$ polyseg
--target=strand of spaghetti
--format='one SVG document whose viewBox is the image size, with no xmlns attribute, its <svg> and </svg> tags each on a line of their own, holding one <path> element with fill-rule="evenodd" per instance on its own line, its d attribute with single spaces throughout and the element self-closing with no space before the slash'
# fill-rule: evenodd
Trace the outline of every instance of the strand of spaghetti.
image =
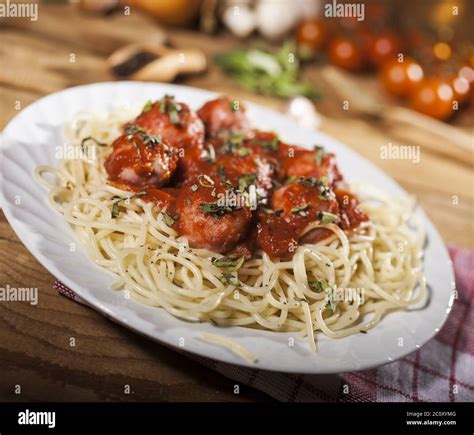
<svg viewBox="0 0 474 435">
<path fill-rule="evenodd" d="M 202 333 L 201 336 L 204 340 L 210 343 L 221 345 L 226 347 L 245 360 L 252 362 L 257 362 L 257 357 L 250 352 L 241 345 L 234 341 L 226 337 L 215 334 L 209 333 Z"/>
</svg>

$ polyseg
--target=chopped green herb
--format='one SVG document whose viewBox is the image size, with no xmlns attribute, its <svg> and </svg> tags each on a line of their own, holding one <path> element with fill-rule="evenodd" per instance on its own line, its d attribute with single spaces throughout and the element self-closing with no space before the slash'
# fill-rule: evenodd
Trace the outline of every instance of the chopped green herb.
<svg viewBox="0 0 474 435">
<path fill-rule="evenodd" d="M 314 177 L 298 177 L 292 176 L 294 177 L 289 177 L 286 182 L 292 183 L 296 182 L 299 184 L 310 187 L 318 187 L 320 183 L 319 184 L 319 179 L 318 179 Z"/>
<path fill-rule="evenodd" d="M 162 143 L 160 135 L 151 135 L 145 130 L 141 127 L 136 125 L 129 125 L 125 127 L 125 132 L 128 134 L 127 139 L 132 140 L 134 135 L 137 135 L 143 142 L 146 146 L 153 147 L 157 145 Z"/>
<path fill-rule="evenodd" d="M 226 213 L 231 212 L 235 209 L 237 209 L 237 207 L 231 207 L 227 205 L 221 204 L 217 203 L 219 202 L 215 202 L 213 203 L 202 203 L 200 207 L 200 210 L 205 213 L 212 214 L 219 216 L 221 216 L 225 214 Z"/>
<path fill-rule="evenodd" d="M 243 157 L 248 155 L 249 153 L 250 155 L 250 149 L 246 147 L 239 147 L 237 150 L 237 155 Z"/>
<path fill-rule="evenodd" d="M 177 219 L 179 219 L 179 214 L 178 214 L 174 216 L 169 215 L 166 211 L 162 211 L 161 214 L 162 214 L 166 224 L 169 226 L 172 226 Z"/>
<path fill-rule="evenodd" d="M 241 193 L 245 192 L 248 188 L 256 179 L 256 174 L 246 174 L 248 175 L 243 175 L 239 177 L 238 182 L 239 180 L 239 186 L 237 187 L 237 191 Z"/>
<path fill-rule="evenodd" d="M 179 103 L 175 103 L 174 96 L 170 95 L 166 95 L 160 100 L 159 107 L 159 111 L 164 114 L 167 113 L 169 117 L 171 123 L 176 124 L 181 124 L 180 113 L 182 109 L 181 105 Z"/>
<path fill-rule="evenodd" d="M 321 211 L 323 212 L 319 212 L 318 216 L 318 220 L 319 218 L 321 224 L 328 224 L 333 222 L 337 220 L 338 218 L 338 216 L 334 214 L 327 212 Z"/>
<path fill-rule="evenodd" d="M 238 153 L 240 148 L 243 146 L 243 142 L 246 136 L 246 132 L 238 132 L 232 131 L 226 135 L 221 149 L 225 154 L 229 154 L 229 155 Z M 247 153 L 250 151 L 243 151 Z"/>
<path fill-rule="evenodd" d="M 179 111 L 176 109 L 177 105 L 173 105 L 173 110 L 170 110 L 169 113 L 170 122 L 174 124 L 180 124 L 181 121 L 180 120 Z"/>
<path fill-rule="evenodd" d="M 121 199 L 119 200 L 114 202 L 112 206 L 112 210 L 111 214 L 112 218 L 115 218 L 119 216 L 120 212 L 119 203 L 121 200 Z"/>
<path fill-rule="evenodd" d="M 145 113 L 149 111 L 150 109 L 151 111 L 152 106 L 152 102 L 153 101 L 149 100 L 145 103 L 145 106 L 143 108 L 142 113 Z"/>
<path fill-rule="evenodd" d="M 240 269 L 243 264 L 245 260 L 245 256 L 238 257 L 237 255 L 233 254 L 231 255 L 219 258 L 212 258 L 211 260 L 212 264 L 220 268 L 226 268 L 230 272 Z"/>
<path fill-rule="evenodd" d="M 300 216 L 304 217 L 308 216 L 309 212 L 308 213 L 309 204 L 305 204 L 291 208 L 291 213 L 295 214 L 299 214 Z"/>
<path fill-rule="evenodd" d="M 329 285 L 327 281 L 323 280 L 311 280 L 313 281 L 308 281 L 308 284 L 310 288 L 318 293 L 325 291 L 325 289 L 329 287 Z"/>
<path fill-rule="evenodd" d="M 165 113 L 166 111 L 166 103 L 165 99 L 161 99 L 159 105 L 159 109 L 160 113 Z"/>
<path fill-rule="evenodd" d="M 313 159 L 318 166 L 322 164 L 322 160 L 325 154 L 325 152 L 324 147 L 316 145 L 314 149 L 315 151 L 315 155 L 314 153 Z"/>
<path fill-rule="evenodd" d="M 275 135 L 271 140 L 267 140 L 262 138 L 256 138 L 251 140 L 250 143 L 256 145 L 269 151 L 273 151 L 273 152 L 277 151 L 279 146 L 281 142 L 278 137 L 278 136 Z"/>
<path fill-rule="evenodd" d="M 282 209 L 274 210 L 266 208 L 263 208 L 263 210 L 266 214 L 273 215 L 277 217 L 280 217 L 284 210 Z"/>
<path fill-rule="evenodd" d="M 319 179 L 319 183 L 318 187 L 320 192 L 320 199 L 322 200 L 326 200 L 330 198 L 331 191 L 331 187 L 329 186 L 327 177 L 322 177 Z"/>
<path fill-rule="evenodd" d="M 232 273 L 228 272 L 224 272 L 220 277 L 219 279 L 223 284 L 227 284 L 231 285 L 238 286 L 241 284 L 240 281 L 237 276 L 236 276 Z"/>
<path fill-rule="evenodd" d="M 327 302 L 326 307 L 328 309 L 333 313 L 335 312 L 337 305 L 336 290 L 329 286 L 325 289 Z"/>
</svg>

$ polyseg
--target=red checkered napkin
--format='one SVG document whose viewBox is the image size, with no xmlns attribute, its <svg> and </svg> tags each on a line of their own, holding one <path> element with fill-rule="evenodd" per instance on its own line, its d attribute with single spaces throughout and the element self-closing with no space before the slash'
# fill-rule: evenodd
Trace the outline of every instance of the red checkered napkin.
<svg viewBox="0 0 474 435">
<path fill-rule="evenodd" d="M 376 369 L 333 375 L 295 375 L 264 371 L 236 366 L 192 355 L 187 355 L 204 365 L 236 381 L 260 390 L 281 401 L 381 402 L 410 401 L 474 401 L 474 314 L 472 307 L 474 296 L 474 252 L 449 246 L 449 251 L 453 262 L 459 295 L 444 326 L 434 338 L 419 350 L 406 357 Z M 74 292 L 57 281 L 54 286 L 61 294 L 79 302 L 84 303 Z"/>
</svg>

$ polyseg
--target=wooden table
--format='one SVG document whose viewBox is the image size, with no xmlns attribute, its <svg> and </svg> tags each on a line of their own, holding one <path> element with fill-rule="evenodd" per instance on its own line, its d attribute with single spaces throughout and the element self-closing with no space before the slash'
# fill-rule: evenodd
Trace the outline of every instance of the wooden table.
<svg viewBox="0 0 474 435">
<path fill-rule="evenodd" d="M 39 287 L 40 301 L 36 307 L 23 303 L 0 303 L 0 400 L 151 400 L 190 401 L 269 400 L 263 393 L 241 386 L 239 395 L 235 395 L 233 382 L 177 353 L 129 331 L 107 320 L 94 311 L 61 297 L 51 288 L 55 278 L 39 264 L 20 242 L 1 213 L 0 222 L 0 286 L 23 287 Z M 51 6 L 40 4 L 38 22 L 32 22 L 28 19 L 4 19 L 0 21 L 0 128 L 16 114 L 18 103 L 24 107 L 46 94 L 79 84 L 112 80 L 103 60 L 115 49 L 128 42 L 152 39 L 157 30 L 155 22 L 133 10 L 129 18 L 120 14 L 104 19 L 82 15 L 69 6 Z M 342 110 L 342 104 L 325 88 L 324 98 L 317 108 L 325 115 L 322 130 L 343 141 L 391 175 L 405 188 L 416 196 L 447 242 L 474 249 L 473 225 L 474 185 L 472 166 L 431 152 L 422 145 L 435 139 L 414 129 L 381 128 Z M 283 108 L 283 102 L 246 93 L 212 65 L 206 74 L 179 80 L 187 84 L 237 96 L 279 109 Z M 168 32 L 171 42 L 177 46 L 202 48 L 209 57 L 239 44 L 229 36 L 211 37 L 177 29 Z M 395 143 L 421 145 L 421 162 L 417 163 L 380 159 L 380 145 Z M 472 133 L 472 112 L 464 114 L 455 122 Z M 308 67 L 304 74 L 318 86 L 320 81 L 317 67 Z M 124 387 L 131 384 L 132 394 L 124 395 Z M 375 88 L 374 79 L 360 79 Z M 21 394 L 15 394 L 15 385 L 21 385 Z M 69 62 L 71 52 L 75 54 L 76 63 Z M 71 337 L 75 337 L 76 347 L 69 346 Z"/>
</svg>

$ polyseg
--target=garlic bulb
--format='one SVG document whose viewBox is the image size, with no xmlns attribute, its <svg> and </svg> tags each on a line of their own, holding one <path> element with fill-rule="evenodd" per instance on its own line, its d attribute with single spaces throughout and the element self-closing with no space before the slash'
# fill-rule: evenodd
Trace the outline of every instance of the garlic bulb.
<svg viewBox="0 0 474 435">
<path fill-rule="evenodd" d="M 245 3 L 241 3 L 235 2 L 227 7 L 223 14 L 222 19 L 227 28 L 235 35 L 242 38 L 249 36 L 254 30 L 256 26 L 256 16 L 254 11 Z"/>
<path fill-rule="evenodd" d="M 297 96 L 299 97 L 292 98 L 287 105 L 284 113 L 301 125 L 308 128 L 318 129 L 320 127 L 322 119 L 318 113 L 313 103 L 308 98 L 301 96 Z"/>
<path fill-rule="evenodd" d="M 299 18 L 299 10 L 293 2 L 277 0 L 260 0 L 256 7 L 256 20 L 258 29 L 263 36 L 269 39 L 279 39 L 289 32 L 294 26 Z"/>
</svg>

